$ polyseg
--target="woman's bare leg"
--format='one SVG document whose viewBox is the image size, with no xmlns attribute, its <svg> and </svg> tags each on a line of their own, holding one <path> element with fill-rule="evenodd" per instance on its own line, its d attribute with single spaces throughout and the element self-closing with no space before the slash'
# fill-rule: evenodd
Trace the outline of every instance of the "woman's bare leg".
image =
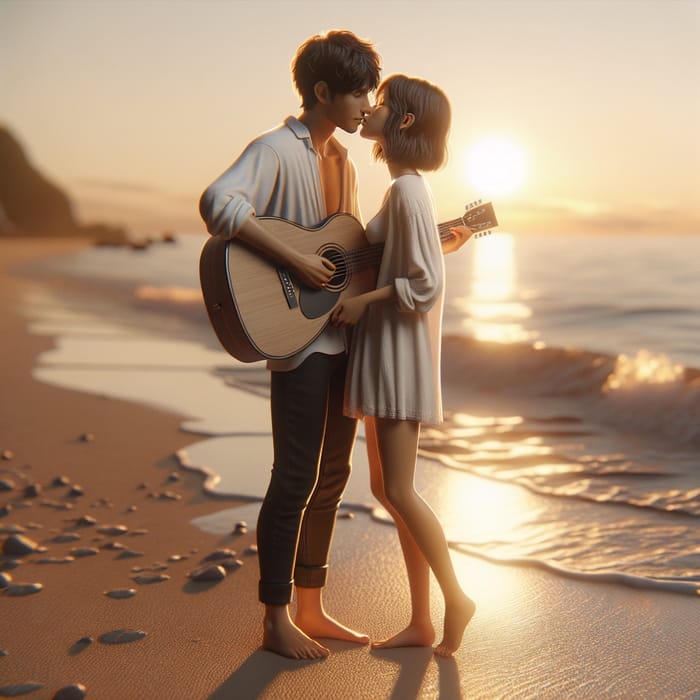
<svg viewBox="0 0 700 700">
<path fill-rule="evenodd" d="M 385 419 L 376 419 L 375 424 L 386 497 L 408 529 L 415 542 L 436 576 L 445 600 L 445 615 L 443 639 L 436 649 L 436 654 L 449 657 L 459 646 L 465 629 L 475 610 L 474 604 L 463 592 L 455 574 L 443 530 L 433 511 L 414 489 L 414 477 L 420 424 L 416 422 Z"/>
<path fill-rule="evenodd" d="M 430 646 L 434 642 L 435 634 L 430 615 L 430 570 L 429 565 L 402 519 L 388 501 L 385 495 L 381 465 L 377 443 L 376 430 L 373 418 L 365 418 L 365 431 L 370 469 L 370 480 L 373 494 L 392 517 L 396 525 L 402 550 L 408 578 L 411 603 L 411 617 L 407 627 L 389 638 L 372 644 L 373 648 L 389 648 L 411 646 Z"/>
</svg>

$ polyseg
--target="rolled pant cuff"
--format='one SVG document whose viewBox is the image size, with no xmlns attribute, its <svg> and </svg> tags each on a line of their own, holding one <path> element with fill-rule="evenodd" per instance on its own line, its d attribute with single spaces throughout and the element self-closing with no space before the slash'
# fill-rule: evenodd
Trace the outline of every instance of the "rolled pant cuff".
<svg viewBox="0 0 700 700">
<path fill-rule="evenodd" d="M 295 585 L 307 588 L 319 588 L 326 585 L 328 573 L 328 565 L 314 567 L 297 565 L 295 569 Z"/>
<path fill-rule="evenodd" d="M 259 583 L 259 599 L 263 604 L 270 605 L 288 605 L 292 600 L 293 582 L 283 583 L 268 583 L 261 581 Z"/>
</svg>

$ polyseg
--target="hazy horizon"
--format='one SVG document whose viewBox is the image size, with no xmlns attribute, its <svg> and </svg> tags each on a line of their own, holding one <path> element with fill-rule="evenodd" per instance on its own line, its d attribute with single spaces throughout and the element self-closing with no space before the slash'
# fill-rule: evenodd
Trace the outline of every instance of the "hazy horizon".
<svg viewBox="0 0 700 700">
<path fill-rule="evenodd" d="M 34 165 L 71 195 L 81 220 L 123 223 L 136 232 L 202 231 L 196 207 L 200 192 L 235 158 L 250 139 L 300 111 L 288 70 L 297 46 L 310 35 L 342 27 L 374 41 L 383 57 L 384 76 L 397 72 L 420 75 L 442 86 L 451 99 L 453 112 L 449 165 L 429 176 L 443 219 L 459 215 L 465 203 L 479 197 L 493 198 L 503 229 L 514 232 L 575 233 L 635 232 L 700 233 L 698 198 L 700 191 L 700 3 L 691 0 L 470 2 L 319 2 L 90 2 L 86 0 L 5 0 L 0 6 L 0 79 L 4 88 L 0 122 L 20 140 Z M 384 166 L 371 161 L 369 144 L 357 135 L 338 134 L 350 151 L 360 172 L 362 213 L 368 218 L 377 208 L 389 180 Z M 491 191 L 482 171 L 502 153 L 493 144 L 506 145 L 503 166 L 490 176 Z"/>
</svg>

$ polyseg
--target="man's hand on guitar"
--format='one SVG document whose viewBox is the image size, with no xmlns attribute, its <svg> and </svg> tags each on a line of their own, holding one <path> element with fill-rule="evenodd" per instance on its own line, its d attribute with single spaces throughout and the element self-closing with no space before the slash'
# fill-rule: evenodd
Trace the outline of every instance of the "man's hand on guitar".
<svg viewBox="0 0 700 700">
<path fill-rule="evenodd" d="M 313 288 L 324 288 L 331 280 L 335 271 L 335 266 L 330 260 L 315 254 L 305 254 L 300 256 L 299 260 L 294 265 L 294 271 L 299 281 L 306 286 Z"/>
<path fill-rule="evenodd" d="M 449 228 L 451 236 L 442 240 L 442 248 L 443 254 L 447 254 L 455 252 L 461 248 L 470 238 L 476 231 L 465 225 Z"/>
</svg>

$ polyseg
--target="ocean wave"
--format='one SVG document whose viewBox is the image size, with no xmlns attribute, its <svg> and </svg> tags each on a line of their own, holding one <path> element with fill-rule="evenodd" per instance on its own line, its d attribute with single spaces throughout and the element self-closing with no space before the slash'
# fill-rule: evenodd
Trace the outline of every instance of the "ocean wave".
<svg viewBox="0 0 700 700">
<path fill-rule="evenodd" d="M 580 412 L 593 421 L 627 432 L 654 434 L 685 444 L 700 444 L 700 371 L 674 363 L 665 355 L 641 350 L 635 355 L 609 355 L 570 348 L 545 347 L 526 344 L 505 344 L 482 342 L 459 336 L 448 336 L 443 339 L 443 382 L 474 390 L 540 397 L 569 398 Z"/>
</svg>

